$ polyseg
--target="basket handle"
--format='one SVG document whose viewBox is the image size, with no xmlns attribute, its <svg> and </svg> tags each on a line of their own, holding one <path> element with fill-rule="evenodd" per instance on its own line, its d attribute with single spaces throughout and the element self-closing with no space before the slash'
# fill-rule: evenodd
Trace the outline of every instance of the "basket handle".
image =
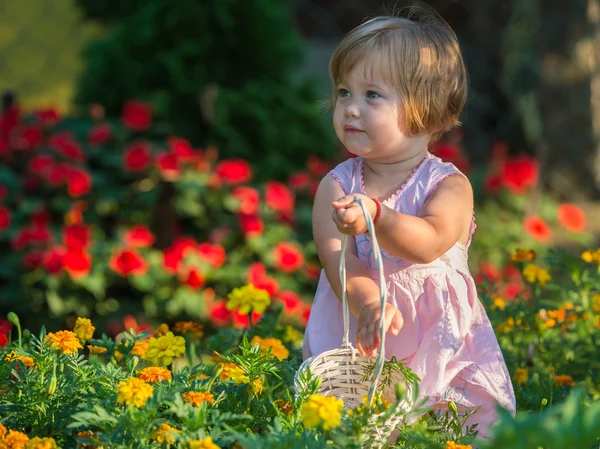
<svg viewBox="0 0 600 449">
<path fill-rule="evenodd" d="M 385 312 L 387 292 L 387 285 L 385 281 L 383 264 L 381 251 L 375 233 L 374 224 L 371 216 L 368 212 L 362 199 L 355 197 L 351 204 L 355 202 L 361 207 L 365 218 L 368 230 L 371 236 L 375 262 L 377 266 L 379 278 L 381 315 L 380 324 L 380 342 L 373 380 L 368 392 L 368 405 L 372 404 L 378 381 L 382 371 L 384 362 L 385 326 Z M 342 293 L 344 332 L 342 343 L 342 347 L 347 347 L 351 346 L 349 339 L 349 317 L 350 313 L 347 299 L 346 270 L 345 254 L 347 245 L 347 235 L 343 234 L 341 242 L 341 252 L 339 266 L 339 274 L 341 283 Z"/>
</svg>

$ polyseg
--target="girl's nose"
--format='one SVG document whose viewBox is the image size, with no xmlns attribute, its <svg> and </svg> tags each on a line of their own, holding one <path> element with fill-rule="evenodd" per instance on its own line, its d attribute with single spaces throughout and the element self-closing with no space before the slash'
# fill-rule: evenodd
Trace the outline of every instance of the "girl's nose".
<svg viewBox="0 0 600 449">
<path fill-rule="evenodd" d="M 354 103 L 351 103 L 346 106 L 345 111 L 345 116 L 348 117 L 354 117 L 358 118 L 360 115 L 358 106 Z"/>
</svg>

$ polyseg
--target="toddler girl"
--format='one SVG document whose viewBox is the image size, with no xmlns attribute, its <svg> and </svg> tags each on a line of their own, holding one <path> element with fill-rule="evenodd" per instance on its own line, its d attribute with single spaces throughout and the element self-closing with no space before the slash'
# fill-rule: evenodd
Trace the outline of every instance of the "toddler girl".
<svg viewBox="0 0 600 449">
<path fill-rule="evenodd" d="M 467 252 L 475 228 L 472 188 L 467 178 L 452 164 L 443 162 L 427 151 L 430 142 L 458 124 L 458 117 L 466 101 L 467 75 L 455 33 L 439 16 L 421 8 L 411 8 L 406 17 L 378 17 L 359 26 L 349 33 L 334 52 L 330 64 L 335 109 L 333 119 L 336 134 L 348 150 L 356 156 L 338 165 L 320 182 L 313 208 L 313 231 L 319 257 L 323 268 L 305 335 L 303 354 L 305 358 L 340 347 L 343 333 L 341 294 L 338 267 L 341 250 L 341 233 L 350 235 L 346 256 L 348 300 L 351 312 L 350 335 L 352 342 L 362 355 L 375 356 L 379 343 L 379 320 L 384 319 L 387 333 L 385 355 L 402 360 L 421 378 L 420 391 L 437 410 L 444 410 L 448 401 L 454 401 L 462 413 L 477 409 L 466 425 L 478 424 L 479 437 L 489 437 L 488 427 L 495 421 L 497 404 L 514 413 L 515 397 L 504 359 L 487 315 L 477 296 L 476 286 L 467 266 Z M 381 314 L 376 269 L 371 242 L 361 208 L 351 200 L 361 197 L 374 219 L 377 237 L 382 250 L 389 298 L 385 312 Z"/>
</svg>

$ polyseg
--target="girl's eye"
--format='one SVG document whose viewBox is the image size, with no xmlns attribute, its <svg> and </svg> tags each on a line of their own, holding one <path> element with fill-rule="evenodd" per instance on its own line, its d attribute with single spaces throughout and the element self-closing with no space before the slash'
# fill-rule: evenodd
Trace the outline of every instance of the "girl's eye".
<svg viewBox="0 0 600 449">
<path fill-rule="evenodd" d="M 367 91 L 367 97 L 370 98 L 380 98 L 380 95 L 377 93 L 373 91 Z"/>
<path fill-rule="evenodd" d="M 342 88 L 338 90 L 338 95 L 341 97 L 348 97 L 350 94 L 348 90 Z"/>
</svg>

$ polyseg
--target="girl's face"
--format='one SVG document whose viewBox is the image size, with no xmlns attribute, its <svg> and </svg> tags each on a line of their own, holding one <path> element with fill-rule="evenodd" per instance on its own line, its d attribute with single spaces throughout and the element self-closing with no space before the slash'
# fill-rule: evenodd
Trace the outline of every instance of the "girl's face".
<svg viewBox="0 0 600 449">
<path fill-rule="evenodd" d="M 339 139 L 350 152 L 365 159 L 381 162 L 395 162 L 406 157 L 406 151 L 417 137 L 421 141 L 423 136 L 415 137 L 408 136 L 402 129 L 401 123 L 403 123 L 401 100 L 395 88 L 386 82 L 378 69 L 367 61 L 363 61 L 355 66 L 351 72 L 336 86 L 338 90 L 338 98 L 335 105 L 333 120 L 336 133 Z"/>
</svg>

